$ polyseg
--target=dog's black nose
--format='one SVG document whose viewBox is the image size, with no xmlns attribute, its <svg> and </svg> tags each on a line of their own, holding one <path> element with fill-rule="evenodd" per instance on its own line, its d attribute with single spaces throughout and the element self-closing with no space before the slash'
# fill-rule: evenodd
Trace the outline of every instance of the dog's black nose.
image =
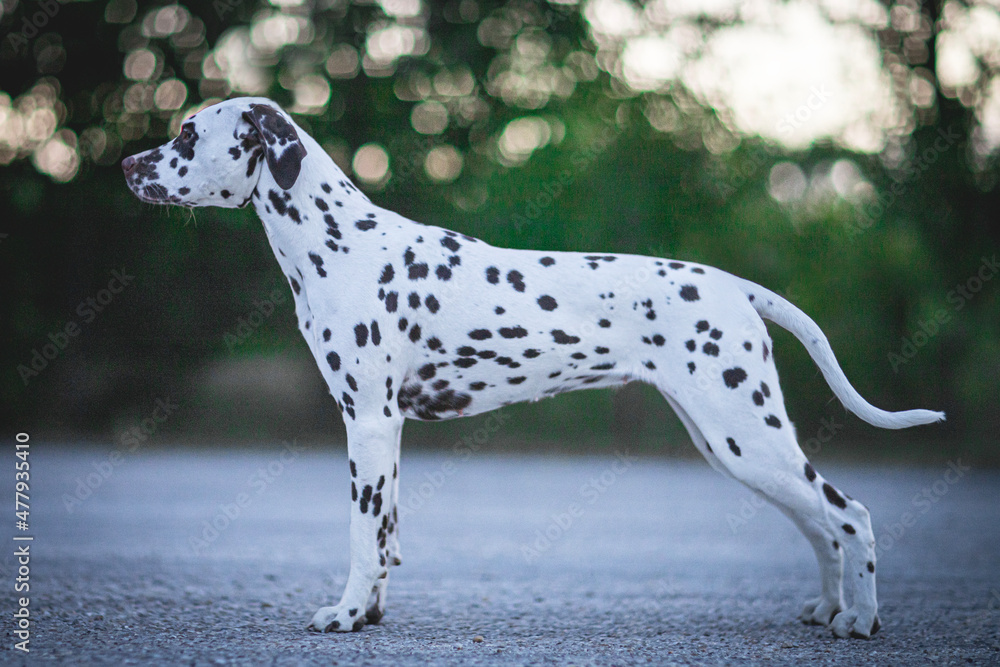
<svg viewBox="0 0 1000 667">
<path fill-rule="evenodd" d="M 129 156 L 122 160 L 121 165 L 124 172 L 126 176 L 130 176 L 133 172 L 135 168 L 136 162 L 135 158 L 133 156 Z"/>
</svg>

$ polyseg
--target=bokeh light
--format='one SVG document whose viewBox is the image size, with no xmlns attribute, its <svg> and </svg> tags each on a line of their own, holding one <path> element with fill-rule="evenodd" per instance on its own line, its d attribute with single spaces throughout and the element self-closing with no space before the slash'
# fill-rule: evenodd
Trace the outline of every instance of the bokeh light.
<svg viewBox="0 0 1000 667">
<path fill-rule="evenodd" d="M 314 115 L 322 113 L 326 108 L 331 96 L 331 90 L 329 82 L 322 76 L 317 74 L 312 74 L 301 77 L 295 81 L 293 90 L 294 104 L 290 110 L 295 113 Z"/>
<path fill-rule="evenodd" d="M 436 147 L 429 151 L 424 164 L 426 172 L 431 179 L 438 182 L 453 182 L 461 173 L 464 162 L 462 155 L 454 146 L 448 145 Z"/>
<path fill-rule="evenodd" d="M 131 22 L 134 18 L 137 11 L 137 5 L 136 0 L 111 0 L 107 5 L 105 9 L 105 21 L 112 24 L 126 24 Z"/>
<path fill-rule="evenodd" d="M 91 103 L 103 132 L 86 134 L 87 126 L 75 127 L 81 138 L 77 154 L 86 160 L 106 160 L 126 142 L 174 131 L 188 101 L 289 91 L 285 102 L 293 113 L 338 120 L 351 105 L 342 84 L 359 76 L 391 79 L 396 100 L 411 103 L 409 122 L 416 134 L 436 136 L 467 133 L 472 155 L 485 155 L 507 166 L 520 165 L 557 134 L 559 105 L 584 87 L 622 101 L 619 115 L 632 105 L 656 131 L 673 135 L 677 146 L 721 155 L 733 150 L 745 136 L 757 136 L 789 150 L 805 150 L 819 142 L 859 153 L 878 153 L 890 165 L 915 129 L 936 119 L 939 92 L 970 108 L 974 122 L 970 145 L 972 162 L 983 170 L 1000 148 L 1000 9 L 989 0 L 945 0 L 935 25 L 917 2 L 897 0 L 885 5 L 876 0 L 645 0 L 563 0 L 541 4 L 511 2 L 487 7 L 473 0 L 457 0 L 441 5 L 418 0 L 329 0 L 320 6 L 300 0 L 254 0 L 253 4 L 221 2 L 212 6 L 215 17 L 181 3 L 139 8 L 137 0 L 109 0 L 101 11 L 105 22 L 116 27 L 124 77 L 95 92 Z M 10 95 L 0 99 L 0 165 L 29 157 L 60 130 L 65 109 L 57 94 L 52 103 L 24 110 Z M 441 21 L 470 26 L 468 35 L 492 53 L 485 69 L 442 58 Z M 31 46 L 34 65 L 42 76 L 62 73 L 71 54 L 59 34 L 40 34 Z M 206 21 L 224 20 L 223 31 L 207 43 Z M 539 116 L 519 124 L 508 111 Z M 579 40 L 569 28 L 579 24 L 585 36 Z"/>
<path fill-rule="evenodd" d="M 374 143 L 369 143 L 360 147 L 355 154 L 352 163 L 353 170 L 360 180 L 369 185 L 380 185 L 389 179 L 389 156 L 387 152 L 381 145 Z"/>
<path fill-rule="evenodd" d="M 354 77 L 358 74 L 360 68 L 357 50 L 353 47 L 347 44 L 340 44 L 333 47 L 326 61 L 325 66 L 327 72 L 331 78 L 340 79 L 350 79 Z"/>
<path fill-rule="evenodd" d="M 190 14 L 186 8 L 178 4 L 172 4 L 150 11 L 144 18 L 142 25 L 142 34 L 146 37 L 159 38 L 168 37 L 184 30 L 191 18 Z"/>
<path fill-rule="evenodd" d="M 29 91 L 13 100 L 6 93 L 0 93 L 0 164 L 8 164 L 17 158 L 30 156 L 32 164 L 39 172 L 47 175 L 57 182 L 67 182 L 75 176 L 80 165 L 77 135 L 67 128 L 57 129 L 66 118 L 66 108 L 59 99 L 59 86 L 56 80 L 48 77 L 41 80 Z"/>
<path fill-rule="evenodd" d="M 514 120 L 507 124 L 500 137 L 498 144 L 499 151 L 503 161 L 513 165 L 523 162 L 529 158 L 533 152 L 549 144 L 553 137 L 553 126 L 543 118 L 535 116 L 529 116 Z M 561 139 L 562 128 L 557 126 L 556 139 Z"/>
<path fill-rule="evenodd" d="M 370 66 L 366 71 L 382 71 L 394 64 L 397 59 L 403 56 L 420 55 L 426 54 L 429 48 L 430 39 L 426 31 L 419 27 L 396 24 L 377 25 L 370 32 L 366 42 L 366 58 Z"/>
<path fill-rule="evenodd" d="M 421 13 L 422 7 L 421 0 L 379 0 L 379 4 L 387 15 L 398 17 L 413 17 L 417 16 Z"/>
<path fill-rule="evenodd" d="M 64 128 L 41 144 L 32 154 L 32 162 L 39 171 L 48 175 L 58 182 L 68 182 L 76 175 L 79 165 L 79 156 L 77 152 L 77 142 L 76 135 L 70 130 Z"/>
<path fill-rule="evenodd" d="M 186 100 L 187 96 L 187 90 L 186 86 L 182 81 L 175 79 L 170 79 L 161 83 L 157 88 L 154 97 L 156 107 L 162 110 L 175 110 L 180 108 Z"/>
<path fill-rule="evenodd" d="M 157 71 L 157 56 L 149 49 L 143 48 L 131 51 L 126 57 L 124 63 L 124 75 L 130 79 L 138 81 L 145 81 L 153 78 Z"/>
<path fill-rule="evenodd" d="M 229 89 L 248 95 L 262 95 L 266 93 L 271 81 L 271 74 L 263 67 L 256 65 L 263 60 L 250 39 L 249 31 L 245 28 L 238 28 L 225 33 L 212 53 L 206 56 L 203 68 L 206 79 L 224 79 Z M 225 95 L 229 91 L 219 91 L 220 95 Z"/>
<path fill-rule="evenodd" d="M 770 170 L 768 181 L 768 192 L 774 199 L 780 203 L 786 204 L 795 202 L 801 199 L 805 193 L 808 182 L 804 173 L 800 166 L 792 162 L 785 162 L 776 163 Z"/>
<path fill-rule="evenodd" d="M 436 101 L 430 100 L 416 105 L 411 112 L 411 124 L 416 131 L 423 134 L 434 135 L 442 133 L 448 126 L 449 117 L 447 108 L 441 103 Z"/>
<path fill-rule="evenodd" d="M 281 12 L 261 13 L 250 26 L 250 39 L 253 45 L 264 55 L 277 52 L 286 45 L 298 43 L 308 43 L 312 37 L 312 25 L 306 17 L 292 16 Z"/>
</svg>

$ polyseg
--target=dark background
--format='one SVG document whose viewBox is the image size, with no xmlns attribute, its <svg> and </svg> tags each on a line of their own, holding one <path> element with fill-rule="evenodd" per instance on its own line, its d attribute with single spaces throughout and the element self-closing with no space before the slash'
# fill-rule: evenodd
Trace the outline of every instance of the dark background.
<svg viewBox="0 0 1000 667">
<path fill-rule="evenodd" d="M 252 210 L 166 209 L 142 204 L 129 193 L 117 164 L 122 157 L 167 141 L 183 117 L 204 101 L 248 93 L 212 67 L 233 35 L 285 34 L 277 48 L 238 53 L 255 67 L 262 92 L 288 108 L 353 177 L 352 158 L 363 144 L 376 143 L 389 155 L 389 176 L 359 184 L 375 202 L 417 220 L 445 226 L 504 246 L 649 254 L 709 263 L 783 293 L 813 317 L 826 332 L 847 374 L 864 396 L 883 409 L 945 409 L 948 423 L 896 433 L 877 430 L 845 414 L 798 341 L 772 326 L 790 414 L 807 449 L 822 446 L 824 455 L 999 462 L 997 376 L 1000 369 L 1000 282 L 990 269 L 1000 238 L 996 160 L 982 145 L 979 119 L 1000 62 L 996 51 L 977 52 L 978 79 L 959 89 L 936 84 L 938 35 L 948 27 L 939 2 L 883 4 L 892 20 L 869 31 L 894 94 L 907 111 L 886 151 L 866 155 L 819 136 L 807 149 L 793 150 L 774 140 L 741 133 L 724 109 L 713 107 L 674 80 L 653 91 L 633 90 L 603 58 L 580 6 L 529 1 L 424 3 L 417 17 L 390 16 L 379 5 L 330 1 L 277 6 L 255 0 L 182 3 L 165 13 L 161 3 L 120 0 L 69 3 L 3 0 L 0 34 L 0 424 L 5 432 L 29 431 L 35 440 L 91 440 L 121 444 L 152 415 L 158 398 L 178 407 L 139 440 L 146 444 L 300 441 L 327 442 L 344 438 L 339 417 L 297 331 L 289 292 Z M 681 426 L 654 390 L 634 384 L 617 391 L 589 391 L 510 409 L 494 449 L 608 450 L 623 444 L 646 451 L 690 451 Z M 381 64 L 327 60 L 338 44 L 364 56 L 385 26 L 415 26 L 424 41 L 411 53 Z M 531 43 L 544 45 L 528 75 L 557 67 L 572 85 L 529 95 L 505 95 L 499 82 Z M 525 160 L 498 149 L 510 121 L 541 117 L 553 137 Z M 450 447 L 484 422 L 408 425 L 408 442 Z M 418 133 L 410 116 L 422 98 L 443 104 L 451 120 L 440 134 Z M 448 145 L 464 157 L 456 179 L 434 180 L 424 166 L 429 150 Z M 796 163 L 810 186 L 801 200 L 779 202 L 768 190 Z M 851 164 L 872 187 L 856 198 L 830 190 L 830 173 Z M 704 36 L 739 25 L 741 16 L 707 15 L 685 19 Z M 115 270 L 134 278 L 98 312 L 85 304 L 107 288 Z M 935 84 L 931 100 L 915 107 L 910 92 L 914 76 Z M 151 70 L 128 58 L 145 48 L 156 60 Z M 320 100 L 311 108 L 305 80 Z M 940 150 L 941 135 L 958 137 Z"/>
</svg>

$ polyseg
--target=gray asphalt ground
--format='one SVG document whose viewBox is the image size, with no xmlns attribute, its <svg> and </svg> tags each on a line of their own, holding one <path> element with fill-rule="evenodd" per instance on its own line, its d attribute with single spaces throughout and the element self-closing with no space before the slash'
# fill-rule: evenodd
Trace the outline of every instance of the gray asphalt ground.
<svg viewBox="0 0 1000 667">
<path fill-rule="evenodd" d="M 0 660 L 3 664 L 384 665 L 572 664 L 583 665 L 670 664 L 1000 664 L 1000 474 L 975 468 L 947 474 L 948 466 L 916 469 L 819 467 L 836 485 L 871 506 L 880 544 L 879 588 L 883 629 L 872 641 L 834 640 L 825 628 L 802 626 L 795 618 L 805 598 L 819 592 L 815 561 L 805 541 L 778 511 L 757 505 L 749 491 L 695 461 L 644 459 L 613 465 L 615 457 L 559 458 L 403 454 L 402 566 L 393 570 L 388 612 L 382 623 L 354 634 L 313 634 L 304 629 L 316 607 L 337 602 L 348 571 L 349 482 L 344 449 L 280 454 L 279 450 L 141 451 L 126 455 L 104 480 L 99 471 L 110 449 L 32 445 L 31 526 L 30 599 L 32 630 L 29 656 L 12 649 L 14 512 L 3 521 L 2 601 L 5 630 Z M 3 498 L 13 498 L 13 454 L 6 448 L 0 476 Z M 66 499 L 85 494 L 90 473 L 91 493 L 67 511 Z"/>
</svg>

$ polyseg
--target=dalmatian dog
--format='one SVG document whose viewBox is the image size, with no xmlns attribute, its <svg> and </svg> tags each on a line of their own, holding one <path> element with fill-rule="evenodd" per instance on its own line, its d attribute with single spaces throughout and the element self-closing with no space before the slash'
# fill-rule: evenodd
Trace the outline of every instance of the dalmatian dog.
<svg viewBox="0 0 1000 667">
<path fill-rule="evenodd" d="M 655 385 L 682 421 L 698 450 L 714 468 L 768 498 L 797 525 L 815 550 L 821 575 L 821 594 L 804 605 L 803 622 L 830 626 L 837 637 L 868 638 L 878 630 L 875 542 L 867 508 L 833 486 L 811 465 L 798 446 L 784 406 L 765 318 L 792 332 L 802 342 L 845 407 L 872 425 L 893 430 L 943 420 L 943 413 L 924 410 L 885 412 L 866 402 L 845 377 L 823 332 L 806 314 L 774 292 L 715 268 L 690 262 L 621 254 L 535 251 L 498 248 L 460 233 L 414 222 L 372 203 L 345 175 L 321 147 L 272 101 L 262 98 L 235 98 L 207 108 L 186 120 L 174 141 L 122 161 L 129 188 L 144 202 L 184 206 L 255 207 L 294 296 L 298 325 L 346 422 L 351 483 L 350 572 L 340 603 L 317 610 L 308 627 L 316 631 L 356 631 L 383 618 L 390 567 L 400 563 L 397 517 L 400 440 L 404 419 L 437 420 L 478 414 L 507 405 L 579 389 L 611 387 L 637 379 Z"/>
</svg>

